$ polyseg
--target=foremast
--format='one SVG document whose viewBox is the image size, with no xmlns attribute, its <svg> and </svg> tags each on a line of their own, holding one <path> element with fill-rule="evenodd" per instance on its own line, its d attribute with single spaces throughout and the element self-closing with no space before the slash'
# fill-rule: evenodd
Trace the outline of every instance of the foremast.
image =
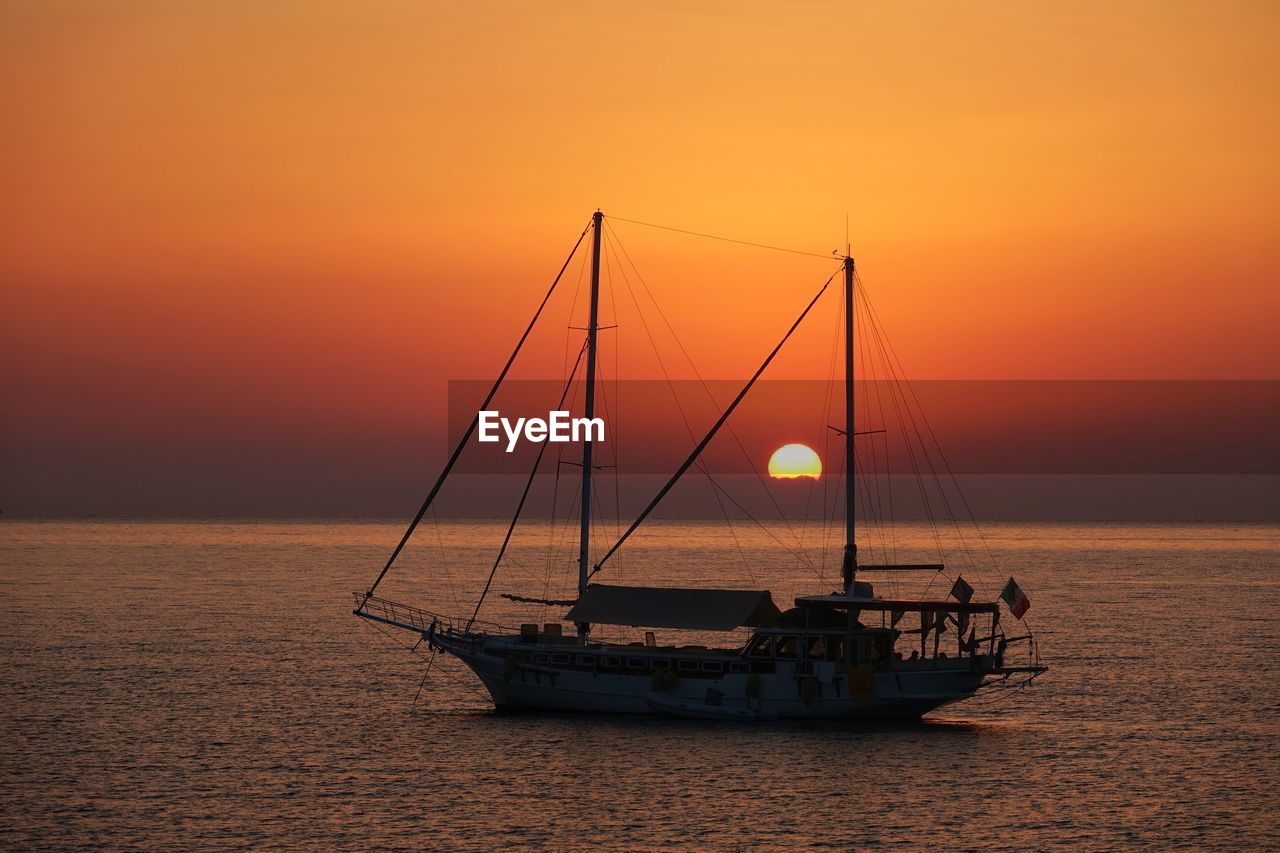
<svg viewBox="0 0 1280 853">
<path fill-rule="evenodd" d="M 594 417 L 600 272 L 601 235 L 603 214 L 598 209 L 592 216 L 593 239 L 592 248 L 589 318 L 587 329 L 587 354 L 584 417 L 590 419 Z M 582 462 L 581 517 L 578 582 L 578 596 L 580 600 L 586 590 L 590 572 L 591 497 L 593 442 L 584 440 Z M 578 637 L 584 641 L 590 629 L 590 623 L 578 622 L 576 626 Z"/>
</svg>

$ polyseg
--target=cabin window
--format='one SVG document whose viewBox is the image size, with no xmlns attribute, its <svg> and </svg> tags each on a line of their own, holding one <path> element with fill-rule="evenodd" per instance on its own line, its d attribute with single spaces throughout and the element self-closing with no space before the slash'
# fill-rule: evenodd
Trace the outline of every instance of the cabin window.
<svg viewBox="0 0 1280 853">
<path fill-rule="evenodd" d="M 805 659 L 817 661 L 843 661 L 844 637 L 840 635 L 827 635 L 806 637 L 804 641 Z"/>
<path fill-rule="evenodd" d="M 577 665 L 586 666 L 594 666 L 596 659 L 594 655 L 584 655 L 577 655 L 575 661 Z"/>
<path fill-rule="evenodd" d="M 621 667 L 621 658 L 614 656 L 605 656 L 600 659 L 602 667 Z"/>
<path fill-rule="evenodd" d="M 776 657 L 781 658 L 794 659 L 798 657 L 799 647 L 799 637 L 793 636 L 779 636 L 776 643 L 775 650 Z"/>
<path fill-rule="evenodd" d="M 532 662 L 537 663 L 546 663 L 550 661 L 551 657 L 547 652 L 534 652 L 531 657 Z"/>
<path fill-rule="evenodd" d="M 570 656 L 566 653 L 556 653 L 551 655 L 551 660 L 553 664 L 568 664 L 570 660 Z"/>
<path fill-rule="evenodd" d="M 752 670 L 749 664 L 742 662 L 734 662 L 729 664 L 729 671 L 732 673 L 748 673 Z"/>
<path fill-rule="evenodd" d="M 722 662 L 716 661 L 703 661 L 701 665 L 702 670 L 705 672 L 719 673 L 724 671 L 724 666 Z"/>
<path fill-rule="evenodd" d="M 649 659 L 650 665 L 655 669 L 664 670 L 668 670 L 672 668 L 672 661 L 668 658 L 653 658 Z"/>
<path fill-rule="evenodd" d="M 682 671 L 698 671 L 698 661 L 682 660 L 678 662 L 678 669 Z"/>
<path fill-rule="evenodd" d="M 772 649 L 773 637 L 770 635 L 761 635 L 754 638 L 747 651 L 747 657 L 756 658 L 768 659 L 772 657 Z"/>
<path fill-rule="evenodd" d="M 869 637 L 860 638 L 857 645 L 858 663 L 882 663 L 890 658 L 892 642 L 889 636 L 882 634 L 876 634 Z"/>
<path fill-rule="evenodd" d="M 631 657 L 627 659 L 626 664 L 629 668 L 636 669 L 647 669 L 647 663 L 645 658 Z"/>
</svg>

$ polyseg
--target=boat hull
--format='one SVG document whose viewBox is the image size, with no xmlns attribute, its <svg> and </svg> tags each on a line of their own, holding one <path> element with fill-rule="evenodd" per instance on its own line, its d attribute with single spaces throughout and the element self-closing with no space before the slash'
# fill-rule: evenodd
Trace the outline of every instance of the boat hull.
<svg viewBox="0 0 1280 853">
<path fill-rule="evenodd" d="M 471 667 L 486 688 L 498 709 L 672 716 L 685 718 L 739 720 L 802 719 L 883 719 L 914 720 L 942 706 L 972 696 L 985 679 L 982 673 L 969 668 L 937 669 L 877 673 L 858 695 L 850 695 L 851 686 L 844 674 L 834 675 L 827 681 L 799 674 L 785 664 L 774 673 L 758 676 L 753 687 L 750 674 L 726 673 L 719 677 L 676 678 L 657 685 L 652 674 L 616 674 L 515 664 L 498 649 L 444 648 Z"/>
</svg>

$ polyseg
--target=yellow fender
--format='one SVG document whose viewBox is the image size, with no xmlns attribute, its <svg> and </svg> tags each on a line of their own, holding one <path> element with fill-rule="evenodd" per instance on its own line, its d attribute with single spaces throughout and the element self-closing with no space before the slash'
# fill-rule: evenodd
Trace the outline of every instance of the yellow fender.
<svg viewBox="0 0 1280 853">
<path fill-rule="evenodd" d="M 651 681 L 651 689 L 654 691 L 664 691 L 674 689 L 678 683 L 678 677 L 673 670 L 657 670 L 653 673 Z"/>
<path fill-rule="evenodd" d="M 868 700 L 876 698 L 875 693 L 875 679 L 874 672 L 870 665 L 849 666 L 847 672 L 849 683 L 849 690 L 851 698 L 859 700 Z"/>
</svg>

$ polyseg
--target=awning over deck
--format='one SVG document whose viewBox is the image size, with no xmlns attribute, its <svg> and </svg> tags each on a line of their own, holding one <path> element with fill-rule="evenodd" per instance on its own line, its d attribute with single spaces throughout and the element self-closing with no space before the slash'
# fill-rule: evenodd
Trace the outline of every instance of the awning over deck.
<svg viewBox="0 0 1280 853">
<path fill-rule="evenodd" d="M 612 586 L 600 584 L 592 584 L 565 617 L 568 621 L 641 627 L 673 628 L 697 630 L 730 630 L 743 626 L 775 625 L 780 612 L 767 591 Z"/>
<path fill-rule="evenodd" d="M 871 611 L 902 611 L 906 612 L 927 611 L 941 611 L 957 613 L 997 613 L 1000 609 L 998 603 L 971 602 L 967 604 L 952 600 L 883 599 L 877 598 L 847 597 L 839 595 L 798 596 L 795 600 L 797 606 L 812 606 Z"/>
</svg>

